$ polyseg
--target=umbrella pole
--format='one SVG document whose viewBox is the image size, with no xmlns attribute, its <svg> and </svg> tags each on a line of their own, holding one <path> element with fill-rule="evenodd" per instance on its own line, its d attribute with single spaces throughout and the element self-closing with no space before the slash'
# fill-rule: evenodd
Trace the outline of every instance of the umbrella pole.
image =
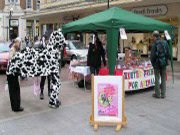
<svg viewBox="0 0 180 135">
<path fill-rule="evenodd" d="M 108 2 L 107 5 L 108 3 L 107 7 L 109 10 L 109 0 L 106 2 Z"/>
</svg>

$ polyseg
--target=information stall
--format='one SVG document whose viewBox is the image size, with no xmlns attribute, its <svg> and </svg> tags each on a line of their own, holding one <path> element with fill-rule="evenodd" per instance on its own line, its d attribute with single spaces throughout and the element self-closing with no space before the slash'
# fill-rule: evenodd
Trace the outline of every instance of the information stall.
<svg viewBox="0 0 180 135">
<path fill-rule="evenodd" d="M 127 33 L 139 32 L 143 33 L 152 32 L 155 30 L 157 30 L 161 32 L 165 32 L 163 31 L 166 30 L 171 34 L 174 28 L 173 26 L 163 22 L 156 20 L 127 11 L 117 7 L 114 7 L 109 9 L 89 16 L 70 23 L 63 25 L 62 29 L 63 33 L 82 32 L 95 32 L 102 31 L 107 34 L 107 45 L 106 49 L 108 50 L 107 54 L 108 58 L 108 65 L 110 72 L 110 74 L 114 74 L 114 70 L 116 65 L 117 51 L 118 46 L 119 32 L 120 28 L 124 28 Z M 170 44 L 171 53 L 172 55 L 172 44 Z"/>
<path fill-rule="evenodd" d="M 130 68 L 125 67 L 117 68 L 115 70 L 115 75 L 123 75 L 124 77 L 124 90 L 127 91 L 131 91 L 143 89 L 151 87 L 155 85 L 154 71 L 152 66 L 150 62 L 145 62 L 146 65 L 142 64 L 144 65 L 135 66 Z M 80 65 L 71 65 L 70 68 L 70 75 L 74 82 L 80 80 L 84 79 L 84 87 L 86 91 L 86 80 L 90 79 L 90 68 L 89 66 L 78 64 Z M 106 72 L 104 75 L 108 75 Z"/>
<path fill-rule="evenodd" d="M 94 33 L 103 32 L 107 34 L 107 47 L 106 45 L 108 64 L 109 74 L 106 78 L 110 77 L 110 75 L 114 75 L 116 71 L 122 73 L 119 78 L 124 77 L 124 83 L 119 82 L 120 86 L 124 85 L 126 90 L 135 90 L 150 87 L 154 85 L 154 73 L 151 64 L 146 61 L 145 63 L 139 61 L 139 57 L 134 57 L 130 58 L 130 56 L 125 57 L 125 63 L 121 64 L 117 63 L 117 54 L 119 37 L 119 33 L 125 33 L 125 31 L 128 33 L 140 32 L 141 33 L 150 33 L 156 30 L 163 32 L 166 30 L 170 33 L 172 33 L 173 26 L 163 22 L 139 15 L 133 13 L 120 8 L 114 7 L 109 9 L 89 16 L 67 24 L 62 27 L 63 33 L 80 32 L 90 32 Z M 109 118 L 103 119 L 108 121 L 102 121 L 102 119 L 96 119 L 95 114 L 96 116 L 98 110 L 97 107 L 97 101 L 93 99 L 98 97 L 92 93 L 92 101 L 94 106 L 96 103 L 96 107 L 92 107 L 92 114 L 90 118 L 90 124 L 94 124 L 94 128 L 97 129 L 98 124 L 107 125 L 116 122 L 118 131 L 121 127 L 120 123 L 123 123 L 122 115 L 118 115 L 116 121 L 112 121 L 115 120 L 110 116 L 106 116 Z M 101 85 L 101 80 L 102 80 L 102 87 L 104 87 L 105 80 L 101 79 L 100 79 L 97 86 L 92 88 L 97 90 L 95 92 L 99 92 Z M 169 42 L 170 50 L 172 56 L 172 42 Z M 117 83 L 117 79 L 113 80 L 113 83 Z M 173 70 L 173 64 L 171 59 L 171 65 Z M 92 79 L 92 84 L 96 82 Z M 106 82 L 109 81 L 109 79 L 106 79 Z M 123 96 L 119 98 L 123 99 Z M 112 115 L 117 115 L 116 113 Z M 98 112 L 101 116 L 101 113 Z M 129 51 L 127 51 L 130 55 Z"/>
</svg>

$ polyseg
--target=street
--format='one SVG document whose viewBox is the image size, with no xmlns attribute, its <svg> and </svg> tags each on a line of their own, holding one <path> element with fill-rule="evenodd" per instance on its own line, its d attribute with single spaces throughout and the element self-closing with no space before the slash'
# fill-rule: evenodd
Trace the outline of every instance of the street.
<svg viewBox="0 0 180 135">
<path fill-rule="evenodd" d="M 180 135 L 180 23 L 180 0 L 1 0 L 0 5 L 0 135 Z M 40 77 L 45 74 L 48 77 Z M 62 65 L 61 69 L 57 68 Z M 22 76 L 30 76 L 25 78 Z"/>
<path fill-rule="evenodd" d="M 175 63 L 175 83 L 176 84 L 172 85 L 172 79 L 170 69 L 168 69 L 169 73 L 167 87 L 167 97 L 164 99 L 155 99 L 152 97 L 153 89 L 126 93 L 125 100 L 125 108 L 127 119 L 128 124 L 119 132 L 114 131 L 115 127 L 99 127 L 97 132 L 94 131 L 92 126 L 89 123 L 89 117 L 91 114 L 91 91 L 78 88 L 72 81 L 68 80 L 68 74 L 64 72 L 68 72 L 68 67 L 64 68 L 61 73 L 62 81 L 63 79 L 62 86 L 59 97 L 62 102 L 62 104 L 59 109 L 52 109 L 48 107 L 47 87 L 45 90 L 45 101 L 39 100 L 38 96 L 33 95 L 32 88 L 32 83 L 30 80 L 21 82 L 21 92 L 22 106 L 26 109 L 21 113 L 15 113 L 11 111 L 8 92 L 1 89 L 0 94 L 0 135 L 41 135 L 50 135 L 48 134 L 57 135 L 90 135 L 92 134 L 109 135 L 109 134 L 114 135 L 118 134 L 127 135 L 179 135 L 180 131 L 180 106 L 179 108 L 180 100 L 179 96 L 180 94 L 179 88 L 180 78 L 180 71 L 179 69 L 180 63 Z M 5 80 L 5 75 L 1 74 L 0 78 L 1 84 L 1 88 L 3 88 L 4 84 L 2 84 Z"/>
</svg>

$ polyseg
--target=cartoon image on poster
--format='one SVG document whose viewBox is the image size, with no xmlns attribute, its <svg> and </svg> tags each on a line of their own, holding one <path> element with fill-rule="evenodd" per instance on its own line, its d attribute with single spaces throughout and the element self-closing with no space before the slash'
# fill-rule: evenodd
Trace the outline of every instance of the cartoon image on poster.
<svg viewBox="0 0 180 135">
<path fill-rule="evenodd" d="M 110 84 L 106 83 L 102 84 L 103 83 L 99 84 L 98 85 L 98 115 L 101 116 L 118 116 L 118 85 L 114 84 Z"/>
</svg>

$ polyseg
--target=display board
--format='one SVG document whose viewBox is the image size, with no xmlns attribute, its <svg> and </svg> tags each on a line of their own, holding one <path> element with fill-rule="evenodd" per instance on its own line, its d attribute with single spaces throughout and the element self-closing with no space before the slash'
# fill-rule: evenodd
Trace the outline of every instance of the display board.
<svg viewBox="0 0 180 135">
<path fill-rule="evenodd" d="M 115 125 L 117 126 L 116 129 L 118 132 L 121 128 L 121 126 L 126 124 L 126 120 L 124 110 L 124 86 L 123 77 L 121 76 L 92 76 L 92 114 L 90 118 L 90 123 L 94 125 L 94 127 L 95 131 L 98 127 L 98 125 Z"/>
</svg>

